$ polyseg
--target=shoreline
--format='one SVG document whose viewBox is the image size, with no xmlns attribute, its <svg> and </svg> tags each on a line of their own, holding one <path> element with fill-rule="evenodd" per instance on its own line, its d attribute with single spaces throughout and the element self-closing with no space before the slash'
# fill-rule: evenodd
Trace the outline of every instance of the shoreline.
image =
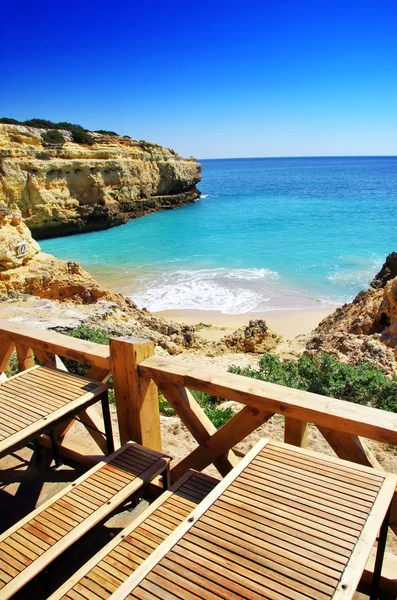
<svg viewBox="0 0 397 600">
<path fill-rule="evenodd" d="M 176 309 L 152 312 L 155 316 L 187 325 L 194 325 L 203 324 L 208 326 L 198 328 L 198 334 L 210 341 L 216 341 L 240 328 L 247 325 L 250 320 L 263 319 L 271 330 L 287 339 L 292 339 L 299 335 L 307 335 L 327 316 L 333 313 L 339 305 L 337 305 L 324 309 L 278 310 L 257 313 L 225 314 L 219 311 L 188 309 L 174 310 Z"/>
</svg>

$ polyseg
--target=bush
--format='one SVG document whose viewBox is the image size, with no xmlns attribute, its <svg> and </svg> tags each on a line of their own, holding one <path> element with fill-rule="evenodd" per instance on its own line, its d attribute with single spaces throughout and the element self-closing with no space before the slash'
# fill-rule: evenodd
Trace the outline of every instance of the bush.
<svg viewBox="0 0 397 600">
<path fill-rule="evenodd" d="M 81 129 L 76 129 L 76 128 L 71 130 L 72 134 L 72 138 L 75 143 L 89 145 L 93 145 L 95 142 L 94 138 L 88 133 L 84 131 Z"/>
<path fill-rule="evenodd" d="M 366 363 L 354 366 L 338 362 L 328 354 L 324 353 L 311 359 L 302 355 L 298 360 L 284 363 L 275 355 L 265 354 L 260 361 L 258 370 L 234 366 L 229 369 L 230 372 L 281 385 L 340 399 L 359 404 L 395 412 L 397 412 L 397 378 L 390 379 L 380 370 L 372 367 Z"/>
<path fill-rule="evenodd" d="M 61 132 L 55 129 L 51 129 L 41 134 L 43 145 L 62 145 L 65 143 L 65 139 Z"/>
<path fill-rule="evenodd" d="M 13 124 L 17 125 L 21 123 L 15 119 L 5 117 L 1 117 L 3 118 L 0 118 L 0 123 L 7 124 Z"/>
<path fill-rule="evenodd" d="M 120 137 L 119 134 L 113 131 L 103 130 L 95 130 L 95 133 L 98 133 L 106 135 L 115 136 Z"/>
<path fill-rule="evenodd" d="M 224 399 L 198 391 L 190 390 L 192 394 L 213 424 L 218 429 L 233 417 L 234 413 L 232 408 L 218 408 L 220 403 L 224 402 Z"/>
</svg>

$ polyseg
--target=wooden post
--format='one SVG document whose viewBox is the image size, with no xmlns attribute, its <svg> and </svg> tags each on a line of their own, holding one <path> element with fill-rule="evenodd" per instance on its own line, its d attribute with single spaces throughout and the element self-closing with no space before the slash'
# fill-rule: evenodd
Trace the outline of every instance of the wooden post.
<svg viewBox="0 0 397 600">
<path fill-rule="evenodd" d="M 113 377 L 121 445 L 131 440 L 157 451 L 162 451 L 157 385 L 150 379 L 140 376 L 138 372 L 138 364 L 154 354 L 154 345 L 152 341 L 135 338 L 119 338 L 110 340 L 110 358 Z"/>
<path fill-rule="evenodd" d="M 285 420 L 284 435 L 284 439 L 285 443 L 291 444 L 299 447 L 306 448 L 307 444 L 307 436 L 308 426 L 307 422 L 295 419 L 290 417 L 286 417 Z"/>
</svg>

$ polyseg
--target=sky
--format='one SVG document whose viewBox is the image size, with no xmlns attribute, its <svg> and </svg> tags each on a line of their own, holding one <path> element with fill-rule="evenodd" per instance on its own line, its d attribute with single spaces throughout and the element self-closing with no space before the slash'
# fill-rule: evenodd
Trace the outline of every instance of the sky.
<svg viewBox="0 0 397 600">
<path fill-rule="evenodd" d="M 263 0 L 160 1 L 81 0 L 32 2 L 0 0 L 0 115 L 23 120 L 35 117 L 81 124 L 88 129 L 106 129 L 173 148 L 182 155 L 203 158 L 273 156 L 397 155 L 397 2 L 393 1 Z"/>
</svg>

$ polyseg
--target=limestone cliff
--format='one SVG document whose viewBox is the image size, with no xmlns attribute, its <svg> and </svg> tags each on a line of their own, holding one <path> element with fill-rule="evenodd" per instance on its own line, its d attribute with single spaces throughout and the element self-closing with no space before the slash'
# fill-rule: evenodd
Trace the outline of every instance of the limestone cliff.
<svg viewBox="0 0 397 600">
<path fill-rule="evenodd" d="M 43 146 L 41 135 L 44 130 L 24 126 L 0 124 L 0 202 L 13 210 L 18 210 L 36 238 L 64 235 L 70 233 L 103 229 L 124 223 L 129 219 L 165 208 L 173 208 L 195 200 L 200 195 L 195 185 L 201 180 L 201 166 L 192 158 L 184 159 L 171 150 L 153 143 L 139 142 L 129 138 L 92 133 L 95 143 L 91 147 L 72 142 L 70 132 L 62 131 L 66 143 L 62 146 Z"/>
</svg>

